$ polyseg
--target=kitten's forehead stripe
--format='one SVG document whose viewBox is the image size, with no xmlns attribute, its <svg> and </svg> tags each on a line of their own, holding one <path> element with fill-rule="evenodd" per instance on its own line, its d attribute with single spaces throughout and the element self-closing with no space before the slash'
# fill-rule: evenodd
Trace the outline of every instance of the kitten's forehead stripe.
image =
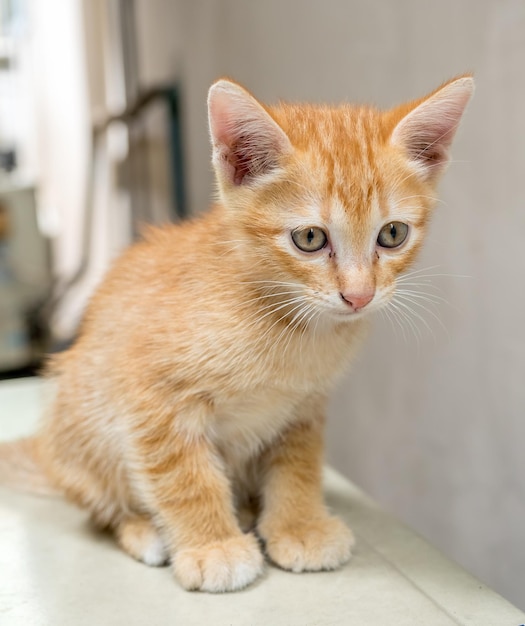
<svg viewBox="0 0 525 626">
<path fill-rule="evenodd" d="M 362 227 L 369 219 L 370 207 L 382 194 L 381 178 L 377 173 L 377 151 L 382 141 L 378 128 L 379 113 L 372 108 L 343 106 L 332 109 L 320 106 L 307 106 L 300 109 L 292 105 L 284 105 L 273 111 L 277 120 L 285 129 L 294 145 L 307 154 L 310 161 L 315 183 L 322 200 L 323 211 L 326 212 L 325 200 L 339 203 L 352 215 L 352 219 L 362 221 Z M 379 201 L 378 206 L 382 207 L 383 202 Z"/>
</svg>

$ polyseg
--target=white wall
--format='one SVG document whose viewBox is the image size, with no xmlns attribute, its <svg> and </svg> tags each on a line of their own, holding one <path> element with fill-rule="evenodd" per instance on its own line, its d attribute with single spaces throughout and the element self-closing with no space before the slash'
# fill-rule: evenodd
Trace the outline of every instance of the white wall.
<svg viewBox="0 0 525 626">
<path fill-rule="evenodd" d="M 219 75 L 230 74 L 264 99 L 305 99 L 315 101 L 361 100 L 386 106 L 424 93 L 458 72 L 475 70 L 478 89 L 455 144 L 454 161 L 442 186 L 442 198 L 420 268 L 438 266 L 427 273 L 470 276 L 466 278 L 434 277 L 448 303 L 433 307 L 446 331 L 428 313 L 422 312 L 434 335 L 420 322 L 421 339 L 397 337 L 389 323 L 378 318 L 374 334 L 333 403 L 328 438 L 329 460 L 401 518 L 516 603 L 525 608 L 525 543 L 522 538 L 525 515 L 524 405 L 525 337 L 523 329 L 525 252 L 525 191 L 522 181 L 525 168 L 525 5 L 522 0 L 404 0 L 396 2 L 373 0 L 266 0 L 262 3 L 239 0 L 204 0 L 172 3 L 170 13 L 182 38 L 177 69 L 185 87 L 186 141 L 192 206 L 197 212 L 207 207 L 211 186 L 205 104 L 208 84 Z M 159 0 L 146 3 L 161 19 Z"/>
</svg>

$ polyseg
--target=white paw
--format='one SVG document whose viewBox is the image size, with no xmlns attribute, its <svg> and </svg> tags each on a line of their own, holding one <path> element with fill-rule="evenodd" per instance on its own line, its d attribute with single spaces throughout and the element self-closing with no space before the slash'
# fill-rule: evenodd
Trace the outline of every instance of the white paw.
<svg viewBox="0 0 525 626">
<path fill-rule="evenodd" d="M 223 541 L 212 543 L 202 547 L 194 548 L 185 548 L 177 551 L 172 560 L 172 564 L 176 578 L 185 589 L 215 592 L 235 591 L 244 588 L 256 579 L 263 572 L 263 558 L 256 539 L 252 534 L 246 534 L 233 537 Z"/>
<path fill-rule="evenodd" d="M 169 559 L 167 547 L 153 525 L 150 521 L 142 518 L 132 518 L 123 522 L 117 531 L 117 535 L 119 543 L 124 550 L 134 558 L 150 566 L 160 566 L 166 564 Z"/>
<path fill-rule="evenodd" d="M 147 543 L 143 544 L 139 558 L 141 561 L 150 566 L 161 566 L 166 564 L 169 559 L 169 554 L 166 546 L 158 534 L 157 536 L 151 538 L 151 540 Z"/>
<path fill-rule="evenodd" d="M 295 572 L 308 571 L 331 570 L 338 568 L 351 558 L 351 549 L 355 543 L 353 533 L 338 517 L 327 517 L 319 520 L 299 523 L 294 528 L 288 527 L 284 531 L 272 530 L 265 536 L 266 544 L 266 550 L 272 561 L 281 567 Z"/>
</svg>

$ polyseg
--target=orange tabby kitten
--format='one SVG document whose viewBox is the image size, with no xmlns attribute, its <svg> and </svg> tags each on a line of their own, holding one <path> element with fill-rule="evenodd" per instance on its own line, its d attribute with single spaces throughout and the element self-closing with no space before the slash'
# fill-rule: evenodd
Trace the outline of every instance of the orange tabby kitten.
<svg viewBox="0 0 525 626">
<path fill-rule="evenodd" d="M 5 482 L 33 481 L 33 488 L 45 490 L 44 481 L 87 509 L 98 525 L 112 528 L 123 550 L 153 566 L 169 561 L 182 587 L 217 592 L 240 589 L 261 575 L 264 561 L 256 534 L 272 562 L 292 571 L 335 569 L 349 560 L 354 539 L 350 530 L 324 507 L 321 480 L 326 397 L 350 361 L 361 336 L 365 317 L 391 301 L 399 275 L 410 265 L 422 243 L 433 203 L 436 183 L 447 163 L 449 146 L 474 86 L 470 75 L 449 82 L 425 98 L 384 112 L 369 107 L 297 105 L 263 106 L 239 85 L 224 79 L 214 83 L 209 92 L 209 122 L 220 201 L 208 214 L 180 225 L 152 230 L 117 261 L 90 302 L 77 343 L 52 363 L 57 395 L 37 437 L 0 448 Z M 240 519 L 251 510 L 255 532 L 242 532 Z M 24 472 L 9 464 L 25 453 Z"/>
</svg>

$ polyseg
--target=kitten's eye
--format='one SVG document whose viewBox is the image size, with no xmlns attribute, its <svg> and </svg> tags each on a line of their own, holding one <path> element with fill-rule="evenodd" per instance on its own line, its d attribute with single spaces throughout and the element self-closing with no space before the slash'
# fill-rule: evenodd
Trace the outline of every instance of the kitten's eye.
<svg viewBox="0 0 525 626">
<path fill-rule="evenodd" d="M 381 247 L 388 248 L 395 248 L 401 245 L 406 240 L 408 233 L 408 224 L 396 221 L 384 225 L 378 236 L 377 242 Z"/>
<path fill-rule="evenodd" d="M 301 250 L 305 252 L 314 252 L 323 248 L 327 242 L 327 237 L 324 231 L 317 227 L 309 227 L 307 228 L 294 230 L 291 234 L 292 239 L 295 245 Z"/>
</svg>

